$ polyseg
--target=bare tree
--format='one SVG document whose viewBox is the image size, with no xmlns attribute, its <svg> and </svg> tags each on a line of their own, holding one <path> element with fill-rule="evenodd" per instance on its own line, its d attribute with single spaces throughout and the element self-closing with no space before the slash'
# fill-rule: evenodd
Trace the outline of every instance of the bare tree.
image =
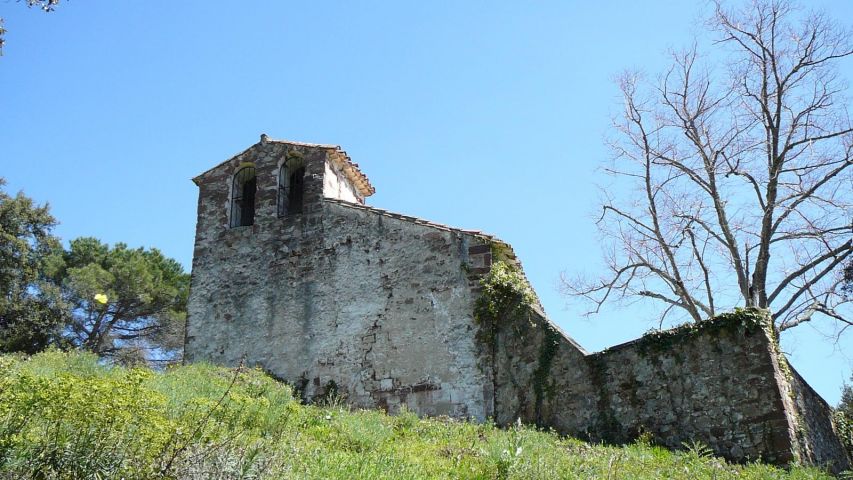
<svg viewBox="0 0 853 480">
<path fill-rule="evenodd" d="M 672 55 L 671 66 L 655 84 L 643 82 L 638 74 L 624 74 L 619 83 L 625 102 L 625 113 L 613 122 L 617 137 L 610 143 L 615 157 L 605 170 L 618 185 L 636 188 L 626 200 L 605 193 L 598 227 L 606 240 L 608 273 L 598 280 L 562 278 L 566 292 L 590 300 L 596 313 L 605 301 L 642 297 L 662 302 L 661 322 L 678 311 L 696 323 L 737 305 L 770 309 L 780 332 L 822 315 L 836 320 L 841 330 L 853 324 L 853 317 L 840 308 L 848 299 L 841 293 L 843 264 L 853 254 L 853 126 L 847 109 L 846 84 L 838 75 L 836 63 L 852 54 L 850 33 L 835 25 L 821 13 L 802 12 L 783 0 L 755 0 L 742 10 L 731 10 L 717 2 L 709 25 L 718 39 L 706 56 L 696 46 Z"/>
</svg>

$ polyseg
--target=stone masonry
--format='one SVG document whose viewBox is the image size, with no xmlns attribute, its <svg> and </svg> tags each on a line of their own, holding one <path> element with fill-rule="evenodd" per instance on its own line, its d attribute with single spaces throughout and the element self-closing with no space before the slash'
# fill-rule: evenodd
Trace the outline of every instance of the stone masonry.
<svg viewBox="0 0 853 480">
<path fill-rule="evenodd" d="M 374 189 L 356 164 L 337 146 L 271 140 L 264 135 L 260 142 L 193 179 L 200 189 L 184 360 L 257 366 L 288 382 L 308 401 L 333 393 L 341 395 L 353 406 L 397 412 L 403 406 L 421 415 L 442 415 L 508 424 L 518 419 L 595 441 L 627 442 L 644 432 L 663 445 L 679 449 L 684 442 L 701 441 L 719 455 L 735 461 L 759 459 L 783 465 L 796 460 L 840 471 L 852 465 L 832 425 L 830 408 L 786 362 L 768 331 L 710 320 L 708 328 L 669 332 L 667 348 L 660 348 L 660 339 L 646 337 L 590 355 L 549 320 L 536 304 L 523 319 L 509 319 L 488 336 L 474 315 L 481 279 L 498 259 L 521 268 L 509 245 L 490 235 L 446 226 L 364 205 Z M 243 168 L 254 169 L 253 192 L 240 191 L 234 175 Z M 234 226 L 238 199 L 254 212 L 250 225 Z M 297 195 L 301 197 L 300 211 L 285 204 Z"/>
</svg>

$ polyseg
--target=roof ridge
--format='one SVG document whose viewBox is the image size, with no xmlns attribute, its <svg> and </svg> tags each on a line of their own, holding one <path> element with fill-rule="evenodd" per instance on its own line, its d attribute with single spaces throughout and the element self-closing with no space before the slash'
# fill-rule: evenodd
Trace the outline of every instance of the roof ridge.
<svg viewBox="0 0 853 480">
<path fill-rule="evenodd" d="M 312 143 L 270 139 L 266 134 L 261 134 L 259 141 L 252 144 L 246 148 L 220 162 L 192 178 L 193 181 L 225 164 L 235 158 L 244 154 L 259 144 L 270 143 L 280 143 L 301 146 L 319 148 L 330 149 L 340 151 L 341 147 L 337 145 L 323 144 L 314 144 Z"/>
<path fill-rule="evenodd" d="M 342 163 L 339 167 L 353 184 L 360 192 L 365 197 L 371 196 L 375 193 L 375 189 L 372 185 L 367 177 L 361 170 L 358 164 L 352 161 L 347 152 L 338 147 L 336 150 L 328 155 L 330 160 Z"/>
<path fill-rule="evenodd" d="M 318 148 L 333 151 L 327 156 L 330 160 L 341 163 L 340 167 L 363 196 L 367 197 L 375 193 L 375 189 L 372 185 L 367 177 L 361 170 L 358 164 L 352 161 L 349 155 L 339 145 L 302 142 L 289 140 L 271 139 L 267 134 L 261 134 L 259 141 L 253 144 L 236 154 L 231 156 L 192 178 L 193 183 L 197 183 L 198 179 L 259 145 L 264 144 L 280 144 L 311 148 Z"/>
<path fill-rule="evenodd" d="M 301 146 L 341 150 L 341 146 L 333 144 L 326 144 L 306 142 L 296 141 L 284 139 L 273 139 L 269 137 L 262 133 L 262 138 L 261 142 L 266 143 L 280 143 Z"/>
<path fill-rule="evenodd" d="M 431 227 L 446 231 L 454 231 L 482 237 L 505 245 L 511 248 L 509 244 L 494 235 L 476 230 L 470 230 L 451 226 L 409 215 L 393 212 L 383 209 L 371 206 L 347 201 L 335 198 L 324 197 L 323 200 L 329 202 L 338 204 L 356 209 L 372 211 L 381 215 Z"/>
</svg>

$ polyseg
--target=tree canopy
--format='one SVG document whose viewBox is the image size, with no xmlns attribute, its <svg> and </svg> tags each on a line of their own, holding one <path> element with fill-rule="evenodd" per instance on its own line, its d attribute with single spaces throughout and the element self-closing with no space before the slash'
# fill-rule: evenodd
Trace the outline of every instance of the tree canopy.
<svg viewBox="0 0 853 480">
<path fill-rule="evenodd" d="M 54 284 L 60 287 L 63 298 L 70 306 L 71 313 L 66 334 L 75 345 L 102 356 L 126 355 L 136 351 L 138 355 L 171 358 L 182 348 L 186 303 L 189 287 L 189 277 L 178 262 L 164 256 L 158 249 L 131 248 L 121 243 L 110 246 L 94 238 L 79 238 L 70 242 L 70 248 L 52 262 L 49 275 Z"/>
<path fill-rule="evenodd" d="M 4 190 L 5 181 L 0 177 L 0 351 L 20 351 L 32 354 L 60 341 L 61 327 L 65 319 L 65 308 L 57 289 L 47 281 L 43 273 L 48 258 L 62 248 L 59 241 L 51 232 L 56 223 L 47 205 L 38 205 L 22 193 L 10 197 Z"/>
<path fill-rule="evenodd" d="M 0 351 L 34 353 L 52 345 L 64 348 L 76 347 L 125 362 L 147 360 L 171 360 L 179 356 L 183 343 L 185 311 L 189 287 L 189 277 L 178 262 L 165 256 L 157 249 L 131 248 L 121 243 L 110 246 L 94 238 L 80 238 L 72 241 L 66 251 L 52 231 L 56 223 L 47 205 L 37 205 L 21 192 L 13 197 L 2 191 L 3 182 L 0 178 Z"/>
</svg>

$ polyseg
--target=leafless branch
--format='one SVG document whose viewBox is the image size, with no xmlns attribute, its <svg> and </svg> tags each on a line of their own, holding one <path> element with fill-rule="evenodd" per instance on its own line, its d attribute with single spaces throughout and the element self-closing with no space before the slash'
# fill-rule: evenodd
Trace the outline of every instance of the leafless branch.
<svg viewBox="0 0 853 480">
<path fill-rule="evenodd" d="M 661 319 L 678 310 L 697 322 L 738 305 L 772 309 L 780 330 L 792 328 L 820 315 L 847 327 L 852 316 L 835 274 L 853 254 L 851 219 L 853 208 L 853 126 L 845 104 L 846 83 L 838 77 L 837 63 L 853 55 L 851 36 L 822 15 L 799 11 L 788 0 L 754 0 L 742 11 L 733 11 L 717 1 L 709 25 L 719 36 L 713 47 L 720 52 L 707 57 L 697 45 L 672 54 L 672 63 L 655 84 L 635 74 L 624 74 L 619 82 L 625 109 L 614 121 L 613 160 L 603 171 L 636 190 L 622 196 L 610 191 L 597 226 L 606 240 L 608 274 L 594 282 L 563 279 L 565 292 L 593 301 L 597 313 L 604 302 L 641 297 L 661 303 Z"/>
</svg>

